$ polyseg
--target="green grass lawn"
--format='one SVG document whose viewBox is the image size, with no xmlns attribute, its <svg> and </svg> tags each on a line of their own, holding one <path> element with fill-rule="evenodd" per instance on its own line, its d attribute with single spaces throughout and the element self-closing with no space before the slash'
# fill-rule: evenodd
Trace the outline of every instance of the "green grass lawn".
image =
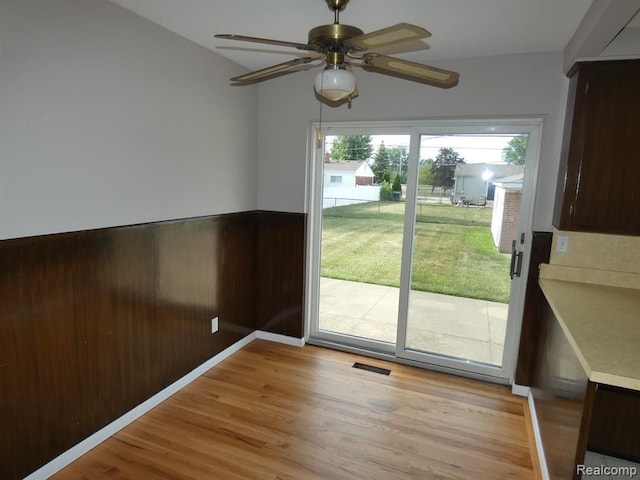
<svg viewBox="0 0 640 480">
<path fill-rule="evenodd" d="M 416 210 L 417 221 L 420 222 L 470 225 L 490 227 L 492 211 L 490 208 L 481 208 L 471 207 L 467 208 L 457 207 L 450 204 L 418 204 Z M 324 209 L 323 218 L 332 217 L 358 218 L 363 219 L 386 220 L 402 224 L 405 206 L 405 202 L 369 202 L 365 203 Z"/>
<path fill-rule="evenodd" d="M 508 303 L 510 281 L 508 273 L 509 259 L 498 252 L 493 244 L 490 229 L 491 209 L 460 208 L 444 204 L 435 204 L 418 207 L 412 275 L 412 289 Z M 326 277 L 399 287 L 404 204 L 400 202 L 372 202 L 365 204 L 341 207 L 325 210 L 323 217 L 323 230 L 321 274 Z"/>
</svg>

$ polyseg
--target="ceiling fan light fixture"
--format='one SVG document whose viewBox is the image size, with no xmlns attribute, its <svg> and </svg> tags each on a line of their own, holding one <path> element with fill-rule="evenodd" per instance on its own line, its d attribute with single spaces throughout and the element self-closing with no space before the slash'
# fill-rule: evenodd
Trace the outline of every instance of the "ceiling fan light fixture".
<svg viewBox="0 0 640 480">
<path fill-rule="evenodd" d="M 352 99 L 358 96 L 356 81 L 351 69 L 351 65 L 364 67 L 364 71 L 384 74 L 441 88 L 450 88 L 458 85 L 459 73 L 378 53 L 370 50 L 408 42 L 414 42 L 431 36 L 430 32 L 421 27 L 407 23 L 400 23 L 365 34 L 360 28 L 340 23 L 339 14 L 346 7 L 350 0 L 324 0 L 334 15 L 334 24 L 319 25 L 309 30 L 307 44 L 251 36 L 231 34 L 216 34 L 216 38 L 288 47 L 310 52 L 307 57 L 300 57 L 238 76 L 231 79 L 234 85 L 248 85 L 305 69 L 297 68 L 302 64 L 314 62 L 314 66 L 320 66 L 315 61 L 323 59 L 326 66 L 322 72 L 314 78 L 315 99 L 333 106 L 339 106 L 347 101 L 350 108 Z"/>
<path fill-rule="evenodd" d="M 345 99 L 351 96 L 354 92 L 356 88 L 356 83 L 354 75 L 351 72 L 340 66 L 327 66 L 327 67 L 315 77 L 314 88 L 317 94 L 331 101 L 337 101 Z"/>
</svg>

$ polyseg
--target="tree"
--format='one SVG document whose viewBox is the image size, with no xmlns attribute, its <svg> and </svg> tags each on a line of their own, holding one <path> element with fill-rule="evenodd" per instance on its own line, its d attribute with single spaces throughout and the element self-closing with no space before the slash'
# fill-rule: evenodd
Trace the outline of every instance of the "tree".
<svg viewBox="0 0 640 480">
<path fill-rule="evenodd" d="M 389 151 L 385 148 L 384 142 L 382 142 L 375 156 L 374 162 L 371 167 L 374 174 L 374 183 L 380 183 L 383 179 L 384 174 L 390 171 Z"/>
<path fill-rule="evenodd" d="M 401 147 L 397 146 L 388 149 L 388 153 L 390 168 L 392 171 L 400 173 L 403 181 L 406 181 L 406 178 L 408 170 L 408 153 L 406 147 Z"/>
<path fill-rule="evenodd" d="M 523 134 L 512 138 L 504 149 L 502 155 L 505 162 L 509 164 L 518 165 L 524 165 L 527 147 L 528 135 Z"/>
<path fill-rule="evenodd" d="M 371 135 L 340 135 L 332 142 L 331 158 L 335 160 L 368 160 L 371 156 L 373 151 Z"/>
<path fill-rule="evenodd" d="M 434 189 L 434 178 L 432 169 L 433 159 L 429 159 L 427 160 L 421 160 L 419 167 L 419 180 L 418 178 L 419 185 L 432 185 L 432 193 Z"/>
<path fill-rule="evenodd" d="M 454 173 L 457 164 L 465 163 L 463 157 L 461 157 L 459 153 L 450 148 L 440 148 L 439 152 L 431 166 L 433 177 L 433 185 L 442 187 L 445 190 L 454 186 Z"/>
</svg>

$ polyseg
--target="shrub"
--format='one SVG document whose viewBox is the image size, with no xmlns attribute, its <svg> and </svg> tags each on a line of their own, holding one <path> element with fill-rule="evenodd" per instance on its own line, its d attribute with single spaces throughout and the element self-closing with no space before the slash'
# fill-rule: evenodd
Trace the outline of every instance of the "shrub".
<svg viewBox="0 0 640 480">
<path fill-rule="evenodd" d="M 396 192 L 400 192 L 402 191 L 401 182 L 401 175 L 397 173 L 394 179 L 392 187 L 392 191 Z"/>
<path fill-rule="evenodd" d="M 390 183 L 387 181 L 383 180 L 380 184 L 380 201 L 388 201 L 392 191 L 392 187 Z"/>
</svg>

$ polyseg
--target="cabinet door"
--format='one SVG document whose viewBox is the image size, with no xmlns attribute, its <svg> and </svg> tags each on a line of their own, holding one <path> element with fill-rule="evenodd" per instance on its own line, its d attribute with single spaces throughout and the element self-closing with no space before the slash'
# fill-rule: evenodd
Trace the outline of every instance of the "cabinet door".
<svg viewBox="0 0 640 480">
<path fill-rule="evenodd" d="M 590 450 L 607 454 L 637 462 L 640 461 L 640 392 L 603 385 L 600 385 L 597 391 L 593 408 L 588 445 Z"/>
<path fill-rule="evenodd" d="M 555 480 L 570 480 L 579 478 L 576 472 L 576 465 L 584 463 L 591 408 L 596 385 L 589 381 L 569 341 L 548 302 L 545 298 L 541 307 L 537 356 L 532 387 L 533 401 L 545 460 L 551 478 Z"/>
<path fill-rule="evenodd" d="M 625 61 L 621 62 L 598 62 L 581 65 L 572 83 L 575 90 L 575 102 L 566 161 L 566 172 L 560 218 L 556 225 L 559 229 L 640 235 L 640 61 Z"/>
</svg>

